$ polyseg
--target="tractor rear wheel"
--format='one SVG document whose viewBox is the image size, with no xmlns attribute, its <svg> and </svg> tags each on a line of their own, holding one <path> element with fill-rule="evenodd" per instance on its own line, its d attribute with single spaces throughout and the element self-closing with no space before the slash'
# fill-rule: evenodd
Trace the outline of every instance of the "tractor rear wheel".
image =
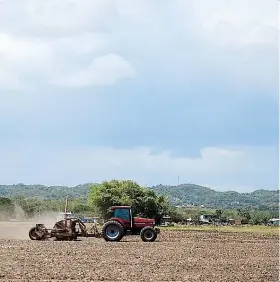
<svg viewBox="0 0 280 282">
<path fill-rule="evenodd" d="M 117 221 L 108 221 L 103 225 L 102 232 L 102 237 L 107 241 L 119 241 L 123 238 L 124 234 L 124 229 L 122 225 Z"/>
<path fill-rule="evenodd" d="M 153 242 L 155 241 L 157 237 L 157 233 L 155 229 L 151 227 L 147 226 L 142 229 L 140 233 L 140 238 L 141 236 L 142 241 L 147 242 Z"/>
</svg>

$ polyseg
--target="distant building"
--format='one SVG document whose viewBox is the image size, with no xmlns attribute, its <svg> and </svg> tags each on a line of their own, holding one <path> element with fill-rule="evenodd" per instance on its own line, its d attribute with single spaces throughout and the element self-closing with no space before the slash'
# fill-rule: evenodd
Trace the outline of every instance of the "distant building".
<svg viewBox="0 0 280 282">
<path fill-rule="evenodd" d="M 268 225 L 279 226 L 280 221 L 279 218 L 273 218 L 268 221 Z"/>
<path fill-rule="evenodd" d="M 241 225 L 242 224 L 241 220 L 237 219 L 228 219 L 228 222 L 232 225 Z"/>
<path fill-rule="evenodd" d="M 217 216 L 212 214 L 201 214 L 199 218 L 200 222 L 205 223 L 212 223 L 216 218 L 217 220 Z"/>
</svg>

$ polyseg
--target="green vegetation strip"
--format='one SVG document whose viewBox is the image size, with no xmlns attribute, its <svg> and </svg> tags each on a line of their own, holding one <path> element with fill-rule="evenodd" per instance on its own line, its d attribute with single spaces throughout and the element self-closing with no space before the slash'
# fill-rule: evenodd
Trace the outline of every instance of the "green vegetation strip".
<svg viewBox="0 0 280 282">
<path fill-rule="evenodd" d="M 274 227 L 257 225 L 255 226 L 177 226 L 163 227 L 159 228 L 162 230 L 171 231 L 195 231 L 214 232 L 242 232 L 257 233 L 267 235 L 279 236 L 280 228 L 280 227 Z"/>
</svg>

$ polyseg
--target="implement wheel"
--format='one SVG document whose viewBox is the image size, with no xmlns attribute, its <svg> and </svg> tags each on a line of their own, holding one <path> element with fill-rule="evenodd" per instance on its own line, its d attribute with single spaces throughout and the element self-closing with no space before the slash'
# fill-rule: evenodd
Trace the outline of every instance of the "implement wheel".
<svg viewBox="0 0 280 282">
<path fill-rule="evenodd" d="M 37 227 L 32 227 L 29 231 L 29 238 L 32 240 L 42 240 L 43 238 L 37 233 L 36 228 Z"/>
<path fill-rule="evenodd" d="M 122 225 L 119 222 L 115 221 L 108 221 L 103 225 L 102 232 L 102 237 L 107 241 L 119 241 L 123 238 L 124 234 L 124 229 Z"/>
</svg>

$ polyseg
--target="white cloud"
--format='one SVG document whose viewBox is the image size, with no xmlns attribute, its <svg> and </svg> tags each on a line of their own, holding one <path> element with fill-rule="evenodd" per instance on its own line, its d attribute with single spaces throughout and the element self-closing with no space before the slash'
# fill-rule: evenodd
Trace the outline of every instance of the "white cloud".
<svg viewBox="0 0 280 282">
<path fill-rule="evenodd" d="M 128 78 L 133 76 L 135 72 L 129 62 L 117 54 L 110 53 L 106 53 L 102 55 L 95 55 L 100 51 L 106 52 L 107 46 L 107 38 L 101 34 L 93 34 L 83 33 L 77 36 L 52 40 L 41 40 L 38 38 L 24 38 L 14 37 L 7 34 L 0 33 L 0 89 L 27 90 L 31 90 L 36 89 L 36 84 L 40 83 L 42 84 L 70 86 L 82 86 L 114 84 L 123 78 Z"/>
<path fill-rule="evenodd" d="M 0 89 L 23 90 L 39 90 L 38 85 L 81 86 L 102 85 L 115 83 L 124 78 L 131 77 L 135 72 L 130 64 L 121 56 L 112 52 L 111 38 L 107 33 L 111 22 L 116 20 L 117 14 L 114 1 L 103 1 L 99 0 L 93 1 L 84 0 L 80 1 L 28 1 L 9 1 L 3 0 L 0 5 Z"/>
<path fill-rule="evenodd" d="M 41 72 L 50 68 L 50 62 L 53 58 L 53 51 L 51 46 L 39 40 L 33 39 L 28 40 L 21 38 L 16 38 L 7 34 L 0 33 L 0 89 L 7 88 L 18 90 L 19 89 L 26 86 L 25 76 L 33 74 L 35 78 L 39 77 Z M 33 84 L 35 79 L 34 78 L 32 82 Z M 42 74 L 46 76 L 46 73 Z"/>
<path fill-rule="evenodd" d="M 278 30 L 279 30 L 278 21 L 278 1 L 252 0 L 231 0 L 227 1 L 219 0 L 214 0 L 210 1 L 204 0 L 189 1 L 179 0 L 177 5 L 173 5 L 174 12 L 179 15 L 178 19 L 180 22 L 183 18 L 183 26 L 192 28 L 195 32 L 196 36 L 200 36 L 210 40 L 212 44 L 223 46 L 229 45 L 242 46 L 249 44 L 268 43 L 277 44 Z"/>
<path fill-rule="evenodd" d="M 0 17 L 0 30 L 8 31 L 17 34 L 21 31 L 30 35 L 39 35 L 41 32 L 41 36 L 52 36 L 64 34 L 72 34 L 89 28 L 93 32 L 107 26 L 110 19 L 114 18 L 114 1 L 110 0 L 105 1 L 99 0 L 63 0 L 59 1 L 53 0 L 46 1 L 38 0 L 4 0 L 1 2 Z M 13 21 L 16 16 L 17 21 Z"/>
<path fill-rule="evenodd" d="M 245 187 L 250 190 L 259 188 L 276 189 L 277 179 L 270 178 L 276 175 L 274 169 L 277 162 L 274 148 L 265 148 L 225 149 L 212 147 L 203 149 L 200 157 L 195 158 L 181 157 L 171 157 L 170 152 L 152 153 L 152 149 L 146 148 L 124 149 L 81 147 L 56 147 L 32 145 L 6 145 L 2 145 L 0 151 L 0 166 L 1 170 L 0 183 L 14 183 L 16 179 L 20 182 L 27 183 L 36 183 L 68 185 L 74 185 L 87 182 L 102 181 L 108 179 L 134 179 L 143 185 L 162 184 L 176 184 L 178 174 L 182 182 L 191 182 L 220 188 L 224 190 Z"/>
<path fill-rule="evenodd" d="M 244 89 L 249 89 L 257 95 L 257 93 L 263 93 L 271 95 L 275 98 L 278 94 L 277 84 L 278 80 L 278 36 L 279 32 L 278 17 L 278 1 L 252 0 L 231 0 L 227 1 L 219 0 L 214 0 L 210 1 L 204 0 L 189 1 L 179 0 L 176 5 L 171 5 L 174 3 L 169 1 L 170 11 L 173 15 L 174 23 L 180 31 L 182 40 L 187 48 L 196 42 L 199 46 L 200 56 L 197 60 L 198 65 L 202 63 L 200 74 L 205 70 L 203 77 L 210 77 L 217 85 L 223 76 L 222 81 L 227 81 L 227 85 L 233 85 L 235 89 L 244 93 Z M 190 40 L 190 33 L 194 35 Z"/>
<path fill-rule="evenodd" d="M 264 44 L 268 46 L 277 45 L 278 33 L 278 23 L 277 4 L 272 1 L 256 0 L 244 1 L 240 0 L 224 1 L 220 0 L 208 1 L 204 0 L 187 1 L 181 0 L 164 2 L 159 6 L 157 1 L 138 0 L 133 1 L 121 0 L 63 0 L 59 1 L 27 0 L 2 0 L 0 10 L 0 89 L 38 89 L 38 84 L 43 85 L 77 86 L 81 87 L 109 83 L 115 83 L 124 78 L 130 77 L 138 70 L 133 70 L 126 58 L 117 53 L 126 43 L 118 40 L 139 41 L 141 53 L 135 55 L 138 61 L 140 56 L 146 52 L 146 41 L 152 40 L 154 45 L 159 37 L 169 37 L 179 31 L 181 41 L 174 45 L 183 44 L 183 37 L 188 39 L 191 32 L 194 36 L 193 40 L 198 39 L 208 43 L 207 50 L 203 50 L 200 56 L 205 64 L 212 65 L 215 61 L 217 66 L 232 68 L 229 72 L 238 79 L 251 82 L 258 81 L 261 87 L 267 87 L 275 83 L 275 71 L 270 58 L 264 59 L 271 50 L 239 50 L 248 45 L 255 45 Z M 102 76 L 98 72 L 101 68 L 96 66 L 97 62 L 102 65 Z M 186 63 L 187 58 L 181 60 Z M 216 50 L 217 46 L 223 49 Z M 109 54 L 114 54 L 114 58 Z M 257 67 L 261 64 L 262 68 Z"/>
<path fill-rule="evenodd" d="M 123 78 L 129 78 L 134 76 L 135 72 L 131 65 L 123 58 L 121 56 L 114 54 L 106 54 L 106 55 L 95 58 L 92 62 L 87 68 L 80 70 L 68 73 L 67 70 L 62 77 L 54 78 L 53 83 L 58 85 L 67 86 L 79 87 L 84 86 L 106 85 L 110 85 L 115 83 Z"/>
</svg>

